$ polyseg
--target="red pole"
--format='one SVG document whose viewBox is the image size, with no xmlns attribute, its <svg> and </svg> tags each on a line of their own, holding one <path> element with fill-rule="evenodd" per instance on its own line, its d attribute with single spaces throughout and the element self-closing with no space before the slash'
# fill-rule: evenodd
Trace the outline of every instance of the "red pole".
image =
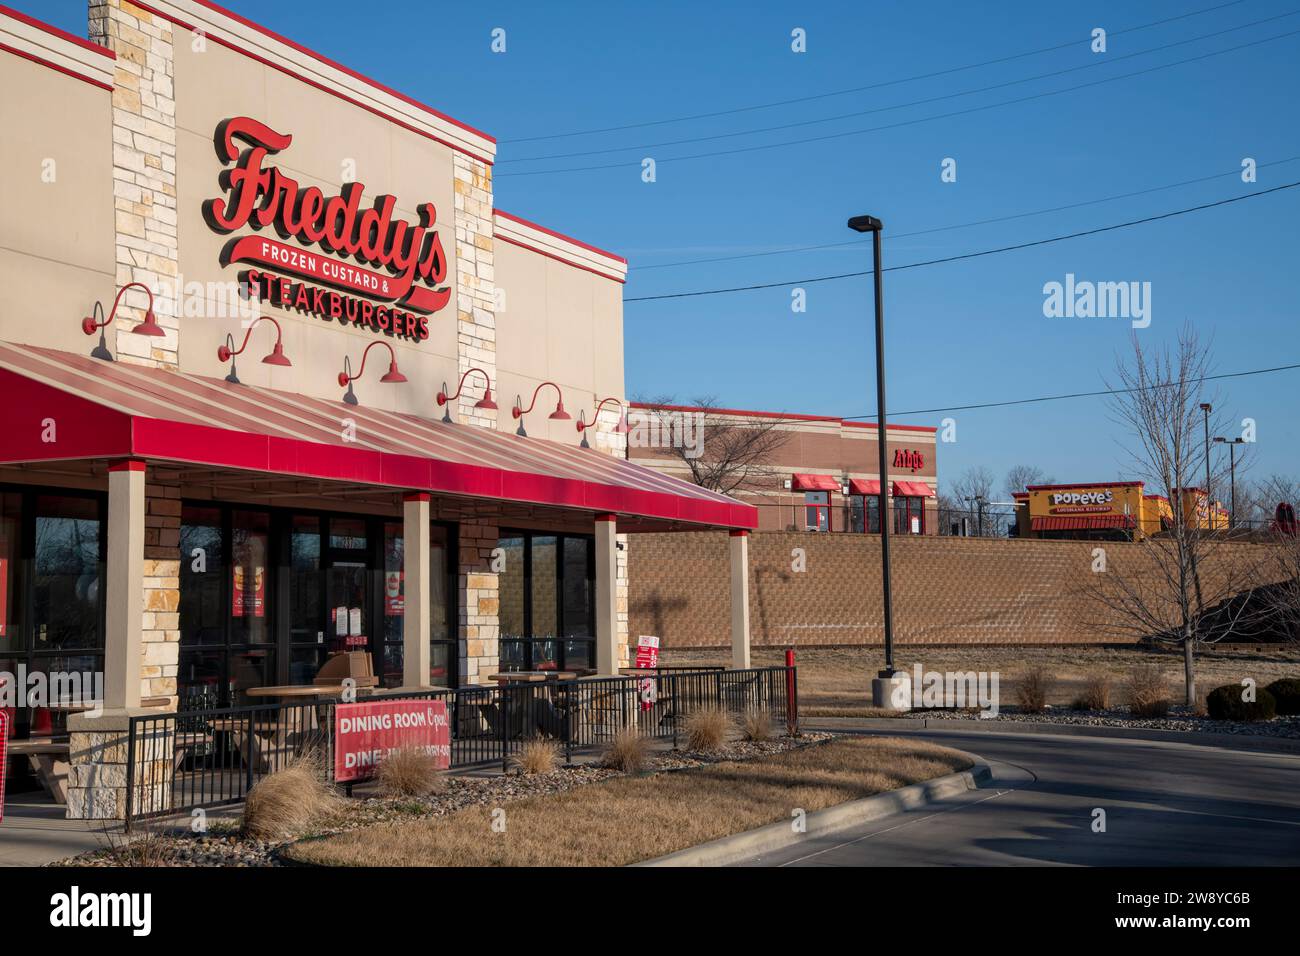
<svg viewBox="0 0 1300 956">
<path fill-rule="evenodd" d="M 795 669 L 795 653 L 792 648 L 788 648 L 785 653 L 787 705 L 787 731 L 790 736 L 795 736 L 798 732 L 798 711 Z"/>
</svg>

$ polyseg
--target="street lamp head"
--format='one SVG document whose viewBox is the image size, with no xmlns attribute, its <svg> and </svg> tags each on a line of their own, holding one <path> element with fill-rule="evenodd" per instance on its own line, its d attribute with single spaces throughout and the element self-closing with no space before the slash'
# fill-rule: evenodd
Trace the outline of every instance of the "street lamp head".
<svg viewBox="0 0 1300 956">
<path fill-rule="evenodd" d="M 1200 403 L 1199 407 L 1201 411 L 1208 413 L 1212 411 L 1212 405 L 1209 403 Z"/>
<path fill-rule="evenodd" d="M 849 228 L 860 233 L 871 232 L 880 232 L 883 228 L 883 224 L 878 218 L 868 215 L 861 215 L 850 218 L 847 224 Z"/>
</svg>

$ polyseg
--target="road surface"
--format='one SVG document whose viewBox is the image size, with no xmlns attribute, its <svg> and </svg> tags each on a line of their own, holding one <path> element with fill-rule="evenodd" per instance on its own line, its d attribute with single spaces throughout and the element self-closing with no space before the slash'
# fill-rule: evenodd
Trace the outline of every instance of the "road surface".
<svg viewBox="0 0 1300 956">
<path fill-rule="evenodd" d="M 982 731 L 921 730 L 898 733 L 969 751 L 990 762 L 995 780 L 959 797 L 752 859 L 739 865 L 763 866 L 1056 865 L 1113 866 L 1251 866 L 1300 864 L 1300 755 L 1241 752 L 1186 744 L 1124 739 L 993 733 Z M 1094 832 L 1094 810 L 1105 810 L 1105 832 Z"/>
</svg>

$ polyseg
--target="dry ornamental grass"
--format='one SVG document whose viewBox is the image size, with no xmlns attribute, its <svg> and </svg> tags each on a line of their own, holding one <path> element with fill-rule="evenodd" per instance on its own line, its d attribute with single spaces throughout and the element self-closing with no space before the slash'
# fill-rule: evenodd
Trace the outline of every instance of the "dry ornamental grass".
<svg viewBox="0 0 1300 956">
<path fill-rule="evenodd" d="M 278 840 L 299 836 L 330 821 L 339 813 L 342 804 L 339 795 L 327 782 L 321 757 L 307 753 L 283 769 L 269 775 L 255 785 L 246 798 L 242 829 L 247 836 L 257 839 Z"/>
<path fill-rule="evenodd" d="M 772 722 L 768 711 L 757 709 L 751 709 L 745 713 L 742 724 L 742 733 L 745 740 L 753 742 L 765 742 L 772 738 Z"/>
<path fill-rule="evenodd" d="M 866 737 L 843 739 L 787 751 L 773 757 L 741 762 L 723 762 L 690 770 L 635 777 L 619 777 L 564 793 L 512 802 L 504 810 L 504 832 L 493 831 L 492 807 L 472 807 L 438 819 L 357 830 L 295 845 L 288 855 L 300 861 L 328 865 L 369 866 L 617 866 L 644 860 L 788 818 L 793 806 L 813 811 L 968 768 L 970 761 L 958 752 L 921 741 Z"/>
<path fill-rule="evenodd" d="M 733 722 L 729 714 L 719 708 L 710 706 L 701 708 L 688 714 L 683 722 L 683 728 L 686 738 L 686 750 L 695 752 L 708 753 L 716 751 L 722 747 L 733 728 Z"/>
<path fill-rule="evenodd" d="M 1075 702 L 1074 709 L 1079 710 L 1100 711 L 1108 709 L 1110 705 L 1111 685 L 1109 677 L 1102 675 L 1094 675 L 1085 681 L 1082 692 Z"/>
<path fill-rule="evenodd" d="M 606 749 L 601 761 L 602 765 L 630 774 L 639 773 L 644 767 L 648 756 L 649 742 L 639 731 L 632 727 L 623 727 L 615 736 Z"/>
<path fill-rule="evenodd" d="M 1040 665 L 1033 665 L 1022 671 L 1016 684 L 1016 701 L 1022 713 L 1043 713 L 1047 708 L 1048 697 L 1052 682 L 1051 671 Z"/>
<path fill-rule="evenodd" d="M 1130 709 L 1134 717 L 1155 718 L 1167 716 L 1170 705 L 1168 680 L 1162 668 L 1154 663 L 1133 668 L 1127 680 L 1127 692 Z"/>
<path fill-rule="evenodd" d="M 519 754 L 513 758 L 513 765 L 524 774 L 548 774 L 558 769 L 560 762 L 560 747 L 557 741 L 542 738 L 526 741 Z"/>
<path fill-rule="evenodd" d="M 381 792 L 388 797 L 422 797 L 440 790 L 445 786 L 445 774 L 438 767 L 434 756 L 418 748 L 409 747 L 399 749 L 387 755 L 379 765 L 377 777 Z"/>
</svg>

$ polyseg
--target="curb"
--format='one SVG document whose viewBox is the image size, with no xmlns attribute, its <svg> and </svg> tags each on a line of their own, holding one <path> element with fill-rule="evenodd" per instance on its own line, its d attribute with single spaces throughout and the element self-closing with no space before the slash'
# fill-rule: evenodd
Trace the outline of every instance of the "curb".
<svg viewBox="0 0 1300 956">
<path fill-rule="evenodd" d="M 913 809 L 975 789 L 993 779 L 990 766 L 980 757 L 958 750 L 973 763 L 970 769 L 819 810 L 806 815 L 806 833 L 793 833 L 788 821 L 780 821 L 749 831 L 724 837 L 693 847 L 631 865 L 637 867 L 720 867 L 800 843 L 810 838 L 828 835 L 904 811 Z"/>
<path fill-rule="evenodd" d="M 1256 735 L 1090 725 L 1064 724 L 1048 722 L 981 720 L 945 718 L 874 718 L 824 717 L 806 719 L 804 723 L 811 730 L 836 731 L 866 730 L 898 733 L 918 730 L 1093 737 L 1184 743 L 1242 751 L 1266 753 L 1300 754 L 1300 738 L 1285 738 Z"/>
</svg>

